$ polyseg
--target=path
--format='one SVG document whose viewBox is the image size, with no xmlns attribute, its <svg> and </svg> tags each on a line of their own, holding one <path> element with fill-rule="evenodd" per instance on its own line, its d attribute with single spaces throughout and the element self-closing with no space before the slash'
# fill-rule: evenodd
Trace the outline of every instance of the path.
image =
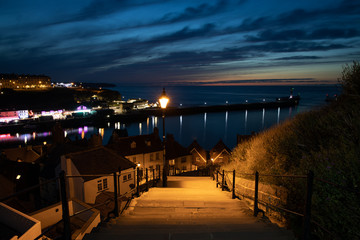
<svg viewBox="0 0 360 240">
<path fill-rule="evenodd" d="M 279 228 L 273 224 L 258 218 L 253 217 L 251 212 L 244 202 L 237 199 L 231 199 L 231 194 L 215 187 L 215 182 L 208 177 L 168 177 L 168 188 L 153 188 L 139 198 L 134 199 L 126 213 L 118 218 L 113 220 L 106 226 L 101 228 L 96 232 L 89 235 L 84 239 L 133 239 L 160 240 L 164 239 L 169 240 L 195 239 L 199 240 L 206 239 L 248 239 L 252 240 L 263 239 L 269 240 L 274 239 L 278 240 L 295 239 L 290 232 Z"/>
</svg>

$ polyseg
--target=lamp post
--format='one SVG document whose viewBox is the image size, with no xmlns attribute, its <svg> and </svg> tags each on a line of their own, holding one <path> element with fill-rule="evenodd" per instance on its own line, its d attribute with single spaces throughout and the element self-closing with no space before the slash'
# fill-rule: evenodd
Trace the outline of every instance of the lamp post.
<svg viewBox="0 0 360 240">
<path fill-rule="evenodd" d="M 167 187 L 167 180 L 168 162 L 166 161 L 165 142 L 165 110 L 167 105 L 169 101 L 169 99 L 166 94 L 165 92 L 165 88 L 163 88 L 163 91 L 161 97 L 159 98 L 160 106 L 162 109 L 163 130 L 163 160 L 164 164 L 163 169 L 163 187 Z"/>
</svg>

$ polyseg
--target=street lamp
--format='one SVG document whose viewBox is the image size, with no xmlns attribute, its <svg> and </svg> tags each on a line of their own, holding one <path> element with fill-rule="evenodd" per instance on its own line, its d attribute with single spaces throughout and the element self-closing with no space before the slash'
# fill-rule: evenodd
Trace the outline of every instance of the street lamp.
<svg viewBox="0 0 360 240">
<path fill-rule="evenodd" d="M 166 160 L 165 145 L 165 110 L 167 105 L 169 101 L 169 99 L 166 94 L 165 92 L 165 88 L 163 88 L 163 90 L 162 94 L 159 99 L 161 109 L 164 111 L 162 111 L 163 129 L 163 160 L 164 164 L 163 171 L 163 187 L 167 187 L 167 178 L 168 164 Z"/>
</svg>

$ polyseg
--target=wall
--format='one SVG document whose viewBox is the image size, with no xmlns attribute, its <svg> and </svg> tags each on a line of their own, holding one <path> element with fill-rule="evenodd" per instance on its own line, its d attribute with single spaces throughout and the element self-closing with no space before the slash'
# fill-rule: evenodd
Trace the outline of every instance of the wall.
<svg viewBox="0 0 360 240">
<path fill-rule="evenodd" d="M 107 175 L 105 176 L 99 177 L 95 179 L 90 180 L 83 183 L 84 189 L 84 202 L 94 204 L 97 196 L 98 195 L 103 191 L 115 192 L 114 191 L 114 180 L 113 175 Z M 102 179 L 107 179 L 108 188 L 101 191 L 98 191 L 98 180 L 104 180 Z"/>
<path fill-rule="evenodd" d="M 135 177 L 135 171 L 132 167 L 131 169 L 129 169 L 122 171 L 119 179 L 120 185 L 119 183 L 120 189 L 120 195 L 122 195 L 130 191 L 131 189 L 129 185 L 134 183 L 134 181 L 136 186 Z M 129 176 L 127 175 L 131 174 L 131 179 L 128 179 L 128 176 L 126 181 L 123 181 L 123 177 L 124 175 Z M 144 176 L 145 178 L 145 175 Z"/>
<path fill-rule="evenodd" d="M 58 203 L 53 205 L 35 212 L 30 216 L 40 221 L 42 229 L 44 229 L 56 223 L 62 219 L 62 208 L 61 203 Z"/>
<path fill-rule="evenodd" d="M 0 222 L 5 225 L 14 229 L 22 234 L 18 239 L 34 239 L 41 234 L 41 222 L 23 213 L 4 204 L 0 202 Z"/>
<path fill-rule="evenodd" d="M 276 206 L 285 206 L 287 197 L 287 192 L 285 188 L 279 186 L 262 183 L 260 179 L 258 189 L 258 197 L 259 203 L 258 207 L 263 210 L 264 210 L 267 216 L 272 216 L 280 220 L 284 220 L 282 215 L 277 211 L 272 210 L 271 208 L 266 206 L 267 203 Z M 236 195 L 241 196 L 252 199 L 254 199 L 255 191 L 255 180 L 250 180 L 238 177 L 235 177 Z M 225 179 L 229 186 L 230 184 L 232 189 L 232 173 L 228 173 Z M 221 184 L 221 176 L 219 173 L 219 181 Z M 260 201 L 264 202 L 265 204 L 261 204 Z M 250 202 L 253 204 L 253 201 Z"/>
</svg>

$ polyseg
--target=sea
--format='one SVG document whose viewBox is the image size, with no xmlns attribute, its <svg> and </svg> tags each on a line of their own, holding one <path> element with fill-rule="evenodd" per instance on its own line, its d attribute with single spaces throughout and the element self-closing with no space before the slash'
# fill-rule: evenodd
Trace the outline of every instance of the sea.
<svg viewBox="0 0 360 240">
<path fill-rule="evenodd" d="M 168 106 L 179 107 L 210 105 L 235 104 L 249 102 L 275 101 L 279 97 L 283 97 L 290 96 L 292 88 L 293 95 L 300 95 L 301 99 L 298 106 L 290 107 L 284 107 L 276 109 L 266 109 L 201 113 L 192 115 L 169 116 L 165 116 L 165 133 L 173 135 L 176 141 L 185 147 L 190 145 L 195 139 L 205 149 L 210 150 L 220 139 L 231 149 L 235 147 L 237 143 L 237 135 L 248 135 L 254 133 L 258 133 L 286 121 L 303 112 L 310 111 L 321 107 L 328 103 L 325 101 L 327 93 L 330 96 L 341 94 L 341 88 L 337 85 L 306 85 L 292 86 L 287 86 L 166 86 L 165 90 L 170 100 Z M 152 133 L 156 126 L 159 130 L 160 137 L 163 133 L 163 129 L 162 118 L 151 116 L 144 121 L 126 124 L 120 122 L 114 123 L 109 122 L 106 128 L 101 129 L 91 126 L 85 126 L 75 129 L 65 129 L 65 134 L 72 139 L 84 138 L 88 138 L 95 133 L 101 133 L 103 136 L 103 144 L 106 145 L 114 129 L 126 129 L 129 136 L 148 134 Z M 155 103 L 162 93 L 163 86 L 119 86 L 110 89 L 120 92 L 123 100 L 134 99 L 146 99 L 151 103 Z M 42 136 L 49 138 L 49 133 L 33 133 L 31 134 L 21 134 L 17 135 L 19 141 L 23 144 L 30 144 L 32 139 L 41 140 Z"/>
</svg>

